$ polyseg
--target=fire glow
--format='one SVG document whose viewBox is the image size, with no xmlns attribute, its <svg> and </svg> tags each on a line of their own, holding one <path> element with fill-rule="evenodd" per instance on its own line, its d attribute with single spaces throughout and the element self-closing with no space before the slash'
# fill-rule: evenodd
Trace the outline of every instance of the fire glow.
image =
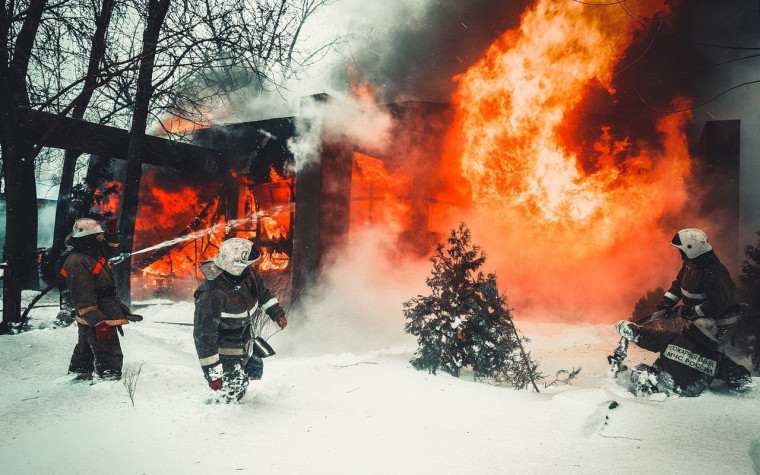
<svg viewBox="0 0 760 475">
<path fill-rule="evenodd" d="M 226 207 L 219 194 L 220 183 L 198 183 L 183 179 L 168 180 L 155 170 L 144 173 L 141 182 L 141 203 L 136 221 L 132 278 L 133 295 L 139 299 L 163 295 L 175 298 L 185 298 L 190 295 L 203 277 L 199 269 L 202 262 L 215 256 L 222 241 L 230 236 L 252 239 L 258 243 L 261 254 L 258 267 L 262 272 L 287 270 L 290 262 L 289 255 L 277 247 L 291 235 L 291 203 L 292 181 L 278 175 L 272 170 L 270 174 L 271 182 L 254 186 L 242 177 L 235 178 L 235 184 L 239 190 L 236 216 L 227 216 Z M 148 247 L 150 252 L 138 253 Z"/>
<path fill-rule="evenodd" d="M 652 288 L 668 283 L 677 265 L 667 243 L 673 230 L 659 228 L 660 221 L 681 211 L 686 199 L 685 181 L 691 170 L 684 129 L 690 117 L 687 113 L 664 116 L 656 126 L 663 140 L 657 145 L 642 144 L 636 137 L 616 137 L 610 126 L 600 126 L 593 157 L 580 157 L 569 131 L 589 124 L 568 122 L 588 92 L 601 89 L 614 96 L 613 71 L 640 27 L 623 8 L 588 6 L 581 3 L 541 0 L 522 15 L 520 28 L 506 33 L 490 47 L 485 57 L 456 79 L 459 86 L 454 98 L 456 113 L 446 160 L 454 161 L 468 186 L 478 216 L 490 224 L 476 226 L 500 278 L 513 304 L 528 311 L 543 310 L 547 317 L 562 316 L 575 319 L 608 321 L 627 317 L 636 299 Z M 653 2 L 645 6 L 637 1 L 638 15 L 653 14 L 663 6 Z"/>
<path fill-rule="evenodd" d="M 390 174 L 381 161 L 360 153 L 355 153 L 353 161 L 352 184 L 351 233 L 356 233 L 367 227 L 384 227 L 394 234 L 399 234 L 410 227 L 411 211 L 409 203 L 401 198 L 409 196 L 410 180 L 406 177 Z"/>
<path fill-rule="evenodd" d="M 607 322 L 628 317 L 636 300 L 654 287 L 668 284 L 678 266 L 678 256 L 667 244 L 677 228 L 699 225 L 683 209 L 689 198 L 685 186 L 692 169 L 684 130 L 691 119 L 690 113 L 663 115 L 655 123 L 657 140 L 627 132 L 580 112 L 594 95 L 616 96 L 615 72 L 642 28 L 626 7 L 540 0 L 522 15 L 520 28 L 506 32 L 490 48 L 482 59 L 454 79 L 459 87 L 452 98 L 454 117 L 441 122 L 449 126 L 443 153 L 422 139 L 433 124 L 427 120 L 395 131 L 393 147 L 378 154 L 382 159 L 354 151 L 351 184 L 351 192 L 350 234 L 356 235 L 369 228 L 384 229 L 406 242 L 419 241 L 414 250 L 428 252 L 431 238 L 444 236 L 462 220 L 472 229 L 474 241 L 482 247 L 510 302 L 522 316 Z M 133 269 L 133 288 L 153 288 L 172 279 L 188 283 L 178 296 L 187 296 L 199 279 L 199 263 L 213 256 L 225 236 L 249 237 L 261 244 L 260 270 L 286 271 L 291 261 L 281 244 L 292 237 L 295 177 L 281 177 L 272 167 L 267 183 L 255 185 L 233 172 L 232 183 L 175 183 L 170 189 L 143 175 L 143 201 L 137 219 L 135 250 L 188 232 L 189 239 L 140 269 Z M 212 191 L 235 185 L 240 189 L 233 217 Z M 371 90 L 357 81 L 354 90 L 356 108 L 377 108 Z M 636 2 L 636 18 L 644 18 L 664 8 L 661 2 Z M 679 109 L 689 104 L 687 98 L 674 98 Z M 362 127 L 364 132 L 380 128 Z"/>
</svg>

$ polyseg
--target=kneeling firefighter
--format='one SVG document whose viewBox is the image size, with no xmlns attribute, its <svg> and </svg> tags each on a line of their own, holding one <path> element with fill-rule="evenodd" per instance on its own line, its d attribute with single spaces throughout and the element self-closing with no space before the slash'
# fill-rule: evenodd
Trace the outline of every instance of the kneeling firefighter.
<svg viewBox="0 0 760 475">
<path fill-rule="evenodd" d="M 679 251 L 683 263 L 675 279 L 657 307 L 658 311 L 640 324 L 620 320 L 615 326 L 615 330 L 624 338 L 647 350 L 660 353 L 653 366 L 640 365 L 631 371 L 631 391 L 640 396 L 658 392 L 688 396 L 697 396 L 710 386 L 714 379 L 723 380 L 730 390 L 745 391 L 752 387 L 752 381 L 749 371 L 725 354 L 724 341 L 730 329 L 739 320 L 739 306 L 736 301 L 735 286 L 726 267 L 720 262 L 703 231 L 695 228 L 685 228 L 676 233 L 669 244 Z M 648 324 L 659 319 L 678 319 L 680 328 L 676 330 L 662 330 Z M 675 306 L 680 300 L 684 304 Z"/>
<path fill-rule="evenodd" d="M 201 264 L 201 269 L 205 277 L 195 293 L 194 338 L 197 353 L 202 370 L 210 388 L 221 392 L 219 398 L 223 402 L 236 402 L 242 398 L 251 379 L 261 379 L 263 372 L 263 358 L 273 352 L 264 341 L 253 336 L 261 310 L 283 330 L 287 324 L 285 312 L 276 299 L 253 264 L 259 259 L 260 253 L 250 240 L 239 238 L 230 238 L 222 243 L 216 257 Z"/>
</svg>

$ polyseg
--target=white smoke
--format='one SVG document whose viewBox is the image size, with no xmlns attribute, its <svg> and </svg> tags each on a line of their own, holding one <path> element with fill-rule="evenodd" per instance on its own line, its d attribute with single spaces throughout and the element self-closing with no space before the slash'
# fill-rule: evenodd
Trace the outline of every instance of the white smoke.
<svg viewBox="0 0 760 475">
<path fill-rule="evenodd" d="M 316 287 L 300 300 L 296 308 L 291 311 L 293 324 L 286 343 L 293 346 L 287 351 L 298 354 L 342 353 L 375 350 L 414 343 L 413 337 L 404 333 L 403 303 L 417 295 L 430 293 L 424 282 L 432 267 L 430 261 L 394 258 L 396 245 L 395 236 L 382 230 L 372 229 L 351 236 L 350 244 L 332 255 L 332 263 L 322 270 Z"/>
<path fill-rule="evenodd" d="M 302 99 L 300 112 L 295 119 L 295 134 L 286 144 L 294 156 L 294 171 L 299 172 L 307 163 L 320 161 L 320 151 L 323 141 L 328 138 L 332 139 L 340 138 L 359 147 L 383 148 L 389 141 L 392 119 L 387 111 L 366 102 L 356 102 L 352 103 L 329 97 L 325 100 L 318 99 L 325 96 L 310 96 Z"/>
</svg>

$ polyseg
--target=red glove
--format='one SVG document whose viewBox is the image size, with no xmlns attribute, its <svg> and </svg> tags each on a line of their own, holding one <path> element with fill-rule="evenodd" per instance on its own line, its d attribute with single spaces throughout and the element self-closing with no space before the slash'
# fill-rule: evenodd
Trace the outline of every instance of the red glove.
<svg viewBox="0 0 760 475">
<path fill-rule="evenodd" d="M 209 387 L 213 390 L 217 391 L 221 389 L 223 384 L 223 380 L 221 378 L 219 379 L 213 380 L 208 382 Z"/>
<path fill-rule="evenodd" d="M 101 322 L 95 326 L 96 337 L 98 341 L 106 341 L 110 339 L 112 335 L 112 330 L 110 325 L 105 322 Z"/>
<path fill-rule="evenodd" d="M 285 315 L 281 315 L 274 320 L 279 327 L 280 329 L 284 329 L 287 325 L 287 319 Z"/>
</svg>

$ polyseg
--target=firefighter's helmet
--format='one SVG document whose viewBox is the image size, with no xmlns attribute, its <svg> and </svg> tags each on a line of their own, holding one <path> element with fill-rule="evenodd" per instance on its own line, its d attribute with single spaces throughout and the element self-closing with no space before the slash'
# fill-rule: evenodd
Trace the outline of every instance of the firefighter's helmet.
<svg viewBox="0 0 760 475">
<path fill-rule="evenodd" d="M 707 236 L 702 230 L 694 228 L 688 228 L 680 231 L 673 237 L 671 244 L 682 251 L 688 259 L 693 259 L 707 252 L 712 250 L 712 246 L 708 242 Z"/>
<path fill-rule="evenodd" d="M 230 238 L 221 244 L 217 255 L 213 261 L 216 266 L 227 272 L 236 276 L 241 275 L 246 268 L 258 260 L 260 256 L 259 250 L 255 247 L 251 241 L 241 238 Z"/>
<path fill-rule="evenodd" d="M 72 232 L 72 238 L 78 238 L 105 232 L 98 222 L 93 219 L 89 218 L 81 218 L 76 220 L 73 227 Z"/>
</svg>

